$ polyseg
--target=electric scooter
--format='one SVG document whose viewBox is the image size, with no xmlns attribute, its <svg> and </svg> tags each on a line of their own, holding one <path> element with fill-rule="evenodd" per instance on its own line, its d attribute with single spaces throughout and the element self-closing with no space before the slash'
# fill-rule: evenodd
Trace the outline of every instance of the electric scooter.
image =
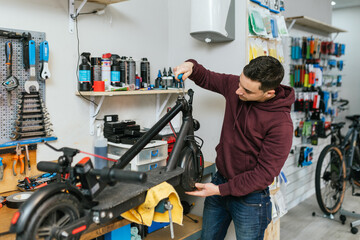
<svg viewBox="0 0 360 240">
<path fill-rule="evenodd" d="M 79 239 L 92 223 L 99 224 L 107 223 L 118 217 L 123 213 L 139 205 L 145 201 L 147 190 L 165 181 L 174 186 L 180 185 L 186 191 L 194 190 L 196 182 L 201 182 L 204 166 L 204 159 L 201 150 L 203 142 L 200 138 L 194 135 L 194 131 L 198 130 L 200 126 L 199 122 L 192 117 L 193 90 L 189 89 L 188 94 L 188 100 L 183 96 L 179 96 L 174 107 L 169 111 L 122 156 L 110 168 L 94 169 L 90 158 L 86 157 L 81 160 L 72 168 L 73 157 L 81 151 L 76 149 L 65 147 L 57 149 L 45 143 L 54 150 L 62 153 L 57 162 L 39 162 L 37 166 L 40 171 L 57 172 L 57 181 L 37 190 L 29 199 L 24 202 L 12 218 L 10 232 L 15 233 L 18 240 L 41 239 Z M 138 153 L 180 112 L 182 112 L 182 124 L 166 166 L 156 168 L 146 172 L 127 171 L 123 170 Z"/>
</svg>

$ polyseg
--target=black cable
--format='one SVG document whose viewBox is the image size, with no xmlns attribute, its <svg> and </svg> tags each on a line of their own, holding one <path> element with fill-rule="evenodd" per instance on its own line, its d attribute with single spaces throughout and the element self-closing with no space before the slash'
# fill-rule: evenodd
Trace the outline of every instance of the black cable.
<svg viewBox="0 0 360 240">
<path fill-rule="evenodd" d="M 80 60 L 80 43 L 78 29 L 78 24 L 77 17 L 75 18 L 76 28 L 77 45 L 77 49 L 78 59 L 77 64 L 79 64 Z M 83 95 L 82 95 L 80 91 L 78 90 L 79 95 L 84 99 L 92 103 L 97 107 L 99 105 L 94 101 L 92 100 L 87 98 Z M 79 82 L 79 70 L 78 66 L 76 66 L 77 70 L 76 71 L 77 82 Z M 100 108 L 97 113 L 96 112 L 94 116 L 91 117 L 95 117 L 99 114 L 100 110 Z"/>
<path fill-rule="evenodd" d="M 142 216 L 138 211 L 136 208 L 134 210 L 137 212 L 141 219 L 141 225 L 144 226 L 144 224 Z M 144 239 L 145 238 L 144 234 L 145 236 L 145 230 L 143 226 L 141 233 L 141 239 Z"/>
<path fill-rule="evenodd" d="M 0 233 L 0 236 L 9 235 L 7 234 L 12 234 L 9 230 L 8 232 L 4 232 Z"/>
</svg>

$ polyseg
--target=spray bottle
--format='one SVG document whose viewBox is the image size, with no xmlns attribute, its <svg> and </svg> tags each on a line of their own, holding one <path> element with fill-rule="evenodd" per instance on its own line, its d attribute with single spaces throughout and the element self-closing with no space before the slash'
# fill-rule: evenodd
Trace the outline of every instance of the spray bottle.
<svg viewBox="0 0 360 240">
<path fill-rule="evenodd" d="M 99 123 L 97 126 L 97 133 L 96 138 L 94 144 L 94 153 L 97 155 L 104 156 L 102 157 L 107 157 L 107 139 L 104 137 L 101 126 Z M 95 169 L 101 169 L 108 166 L 107 160 L 96 157 L 95 158 Z"/>
<path fill-rule="evenodd" d="M 83 52 L 81 55 L 81 64 L 79 65 L 79 69 L 78 90 L 81 91 L 91 91 L 92 86 L 91 81 L 91 67 L 89 63 L 90 63 L 90 53 L 86 52 Z"/>
</svg>

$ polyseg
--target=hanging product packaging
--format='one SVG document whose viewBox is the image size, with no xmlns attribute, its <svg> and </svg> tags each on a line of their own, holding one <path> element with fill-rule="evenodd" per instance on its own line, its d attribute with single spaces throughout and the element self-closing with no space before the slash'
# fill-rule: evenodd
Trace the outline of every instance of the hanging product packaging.
<svg viewBox="0 0 360 240">
<path fill-rule="evenodd" d="M 284 52 L 283 50 L 283 46 L 281 42 L 282 41 L 276 41 L 277 58 L 281 63 L 283 63 L 285 62 Z"/>
<path fill-rule="evenodd" d="M 284 16 L 276 16 L 277 21 L 278 31 L 280 36 L 289 36 L 289 35 L 286 25 Z"/>
<path fill-rule="evenodd" d="M 265 36 L 267 35 L 266 32 L 262 17 L 261 13 L 259 11 L 252 7 L 249 7 L 248 12 L 249 10 L 249 30 L 253 30 L 249 32 L 251 32 L 255 33 L 255 35 Z"/>
</svg>

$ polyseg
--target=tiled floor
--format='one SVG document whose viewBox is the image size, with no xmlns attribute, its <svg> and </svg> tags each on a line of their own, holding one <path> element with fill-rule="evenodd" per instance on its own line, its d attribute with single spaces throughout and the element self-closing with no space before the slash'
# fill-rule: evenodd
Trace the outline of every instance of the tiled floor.
<svg viewBox="0 0 360 240">
<path fill-rule="evenodd" d="M 357 219 L 347 217 L 346 225 L 342 225 L 339 219 L 339 214 L 334 215 L 334 221 L 324 217 L 317 203 L 315 194 L 305 201 L 290 210 L 286 215 L 281 218 L 281 232 L 280 230 L 281 240 L 360 240 L 360 225 L 358 228 L 359 232 L 355 235 L 350 232 L 350 222 Z M 347 190 L 344 200 L 343 207 L 344 210 L 353 211 L 360 214 L 360 197 L 355 197 L 351 195 L 351 188 Z M 317 213 L 315 217 L 311 216 L 313 212 Z"/>
</svg>

